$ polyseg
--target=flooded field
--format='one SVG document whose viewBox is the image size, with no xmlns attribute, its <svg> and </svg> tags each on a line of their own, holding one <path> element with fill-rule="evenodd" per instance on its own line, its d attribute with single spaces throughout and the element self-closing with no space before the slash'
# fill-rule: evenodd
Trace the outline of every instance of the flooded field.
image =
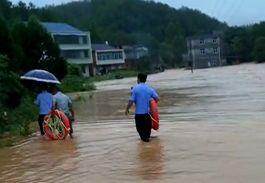
<svg viewBox="0 0 265 183">
<path fill-rule="evenodd" d="M 131 86 L 136 82 L 136 78 L 128 78 L 120 80 L 106 81 L 97 84 L 98 90 L 92 93 L 85 93 L 73 94 L 73 98 L 77 99 L 75 103 L 77 118 L 74 126 L 75 138 L 62 141 L 48 141 L 40 137 L 38 133 L 32 137 L 27 139 L 16 146 L 0 149 L 0 182 L 29 182 L 33 183 L 46 182 L 75 182 L 79 183 L 88 182 L 95 183 L 126 182 L 213 183 L 238 183 L 264 183 L 265 157 L 265 65 L 246 64 L 244 65 L 200 70 L 196 70 L 193 74 L 186 70 L 170 70 L 157 74 L 148 77 L 148 83 L 158 90 L 161 100 L 159 107 L 161 115 L 160 130 L 153 133 L 150 143 L 142 143 L 139 139 L 134 123 L 133 114 L 127 118 L 124 113 Z"/>
</svg>

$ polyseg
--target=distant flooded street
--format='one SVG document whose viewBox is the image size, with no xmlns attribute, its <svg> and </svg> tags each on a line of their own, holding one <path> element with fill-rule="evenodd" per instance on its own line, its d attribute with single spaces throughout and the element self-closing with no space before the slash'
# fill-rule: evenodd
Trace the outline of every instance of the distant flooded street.
<svg viewBox="0 0 265 183">
<path fill-rule="evenodd" d="M 75 138 L 62 141 L 50 141 L 42 139 L 38 134 L 13 147 L 0 149 L 0 182 L 18 182 L 25 183 L 54 182 L 58 183 L 71 182 L 81 183 L 85 182 L 98 183 L 123 182 L 200 183 L 259 183 L 264 182 L 265 176 L 265 80 L 265 64 L 246 64 L 235 66 L 197 70 L 193 74 L 187 70 L 169 70 L 159 74 L 149 75 L 148 83 L 158 90 L 161 100 L 159 105 L 161 122 L 160 131 L 154 133 L 150 143 L 142 143 L 139 139 L 134 123 L 133 114 L 127 118 L 124 113 L 131 86 L 136 82 L 136 78 L 128 78 L 97 83 L 97 92 L 73 94 L 77 116 L 75 127 Z"/>
</svg>

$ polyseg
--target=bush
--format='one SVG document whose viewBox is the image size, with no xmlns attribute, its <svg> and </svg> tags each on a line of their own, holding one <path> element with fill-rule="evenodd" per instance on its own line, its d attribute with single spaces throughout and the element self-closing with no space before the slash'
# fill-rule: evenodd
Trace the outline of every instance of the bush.
<svg viewBox="0 0 265 183">
<path fill-rule="evenodd" d="M 35 119 L 37 115 L 37 108 L 34 106 L 32 96 L 31 98 L 21 84 L 18 75 L 17 75 L 9 70 L 8 63 L 9 59 L 6 57 L 0 55 L 0 86 L 5 86 L 0 88 L 0 134 L 2 134 L 5 132 L 10 132 L 13 134 L 22 135 L 26 135 L 30 133 L 29 127 L 29 123 Z"/>
<path fill-rule="evenodd" d="M 33 98 L 28 96 L 27 97 L 23 97 L 19 106 L 14 109 L 2 108 L 0 108 L 0 121 L 1 119 L 0 128 L 0 134 L 1 134 L 5 132 L 10 132 L 11 134 L 18 135 L 28 135 L 32 133 L 32 132 L 29 126 L 32 121 L 36 120 L 38 113 L 37 107 L 33 104 Z"/>
<path fill-rule="evenodd" d="M 265 37 L 260 37 L 256 39 L 255 44 L 253 51 L 253 53 L 252 53 L 255 59 L 258 63 L 265 62 Z"/>
<path fill-rule="evenodd" d="M 126 77 L 132 77 L 137 76 L 138 72 L 136 70 L 122 69 L 118 69 L 113 71 L 112 71 L 104 75 L 99 75 L 92 77 L 91 77 L 88 79 L 92 82 L 95 82 L 107 80 L 118 79 Z"/>
<path fill-rule="evenodd" d="M 80 67 L 76 64 L 68 64 L 67 67 L 67 71 L 68 75 L 82 76 Z"/>
<path fill-rule="evenodd" d="M 65 92 L 70 92 L 87 91 L 94 90 L 95 88 L 95 87 L 94 83 L 87 78 L 82 77 L 73 75 L 68 75 L 62 80 L 62 84 L 60 85 L 60 89 Z"/>
</svg>

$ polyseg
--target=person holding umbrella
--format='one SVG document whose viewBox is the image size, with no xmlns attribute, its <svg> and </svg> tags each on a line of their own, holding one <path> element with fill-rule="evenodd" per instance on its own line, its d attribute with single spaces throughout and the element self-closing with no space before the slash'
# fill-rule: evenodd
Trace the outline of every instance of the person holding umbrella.
<svg viewBox="0 0 265 183">
<path fill-rule="evenodd" d="M 44 117 L 52 110 L 53 102 L 53 98 L 52 94 L 47 91 L 47 85 L 45 84 L 40 84 L 40 92 L 37 96 L 35 101 L 33 102 L 38 106 L 39 110 L 38 125 L 39 123 L 40 132 L 42 136 L 46 134 L 45 133 L 43 129 Z"/>
<path fill-rule="evenodd" d="M 38 69 L 36 69 L 28 72 L 19 78 L 23 79 L 22 80 L 32 81 L 37 82 L 37 83 L 40 87 L 40 90 L 34 102 L 38 107 L 39 109 L 39 115 L 38 120 L 40 131 L 42 136 L 45 134 L 43 128 L 44 117 L 52 110 L 53 104 L 53 98 L 52 94 L 48 92 L 48 84 L 60 84 L 60 83 L 56 77 L 51 73 L 47 71 Z"/>
</svg>

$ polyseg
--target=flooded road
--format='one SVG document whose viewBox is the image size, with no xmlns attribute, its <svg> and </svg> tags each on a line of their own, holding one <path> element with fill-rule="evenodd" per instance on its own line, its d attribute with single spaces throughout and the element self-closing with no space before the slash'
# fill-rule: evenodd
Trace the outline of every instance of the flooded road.
<svg viewBox="0 0 265 183">
<path fill-rule="evenodd" d="M 140 142 L 134 123 L 133 114 L 128 117 L 124 116 L 124 112 L 131 86 L 135 83 L 136 79 L 132 78 L 110 81 L 105 81 L 97 84 L 98 91 L 91 93 L 81 93 L 74 96 L 77 100 L 75 104 L 77 115 L 77 122 L 74 127 L 76 138 L 63 141 L 49 141 L 41 139 L 38 134 L 13 147 L 0 149 L 0 182 L 63 182 L 95 182 L 99 183 L 104 182 L 126 182 L 213 183 L 225 183 L 229 182 L 238 183 L 264 183 L 265 174 L 265 65 L 248 64 L 236 66 L 200 70 L 196 70 L 193 74 L 185 70 L 169 70 L 165 72 L 149 76 L 147 81 L 159 92 L 161 99 L 159 106 L 161 116 L 160 131 L 154 133 L 150 143 L 144 143 Z"/>
</svg>

